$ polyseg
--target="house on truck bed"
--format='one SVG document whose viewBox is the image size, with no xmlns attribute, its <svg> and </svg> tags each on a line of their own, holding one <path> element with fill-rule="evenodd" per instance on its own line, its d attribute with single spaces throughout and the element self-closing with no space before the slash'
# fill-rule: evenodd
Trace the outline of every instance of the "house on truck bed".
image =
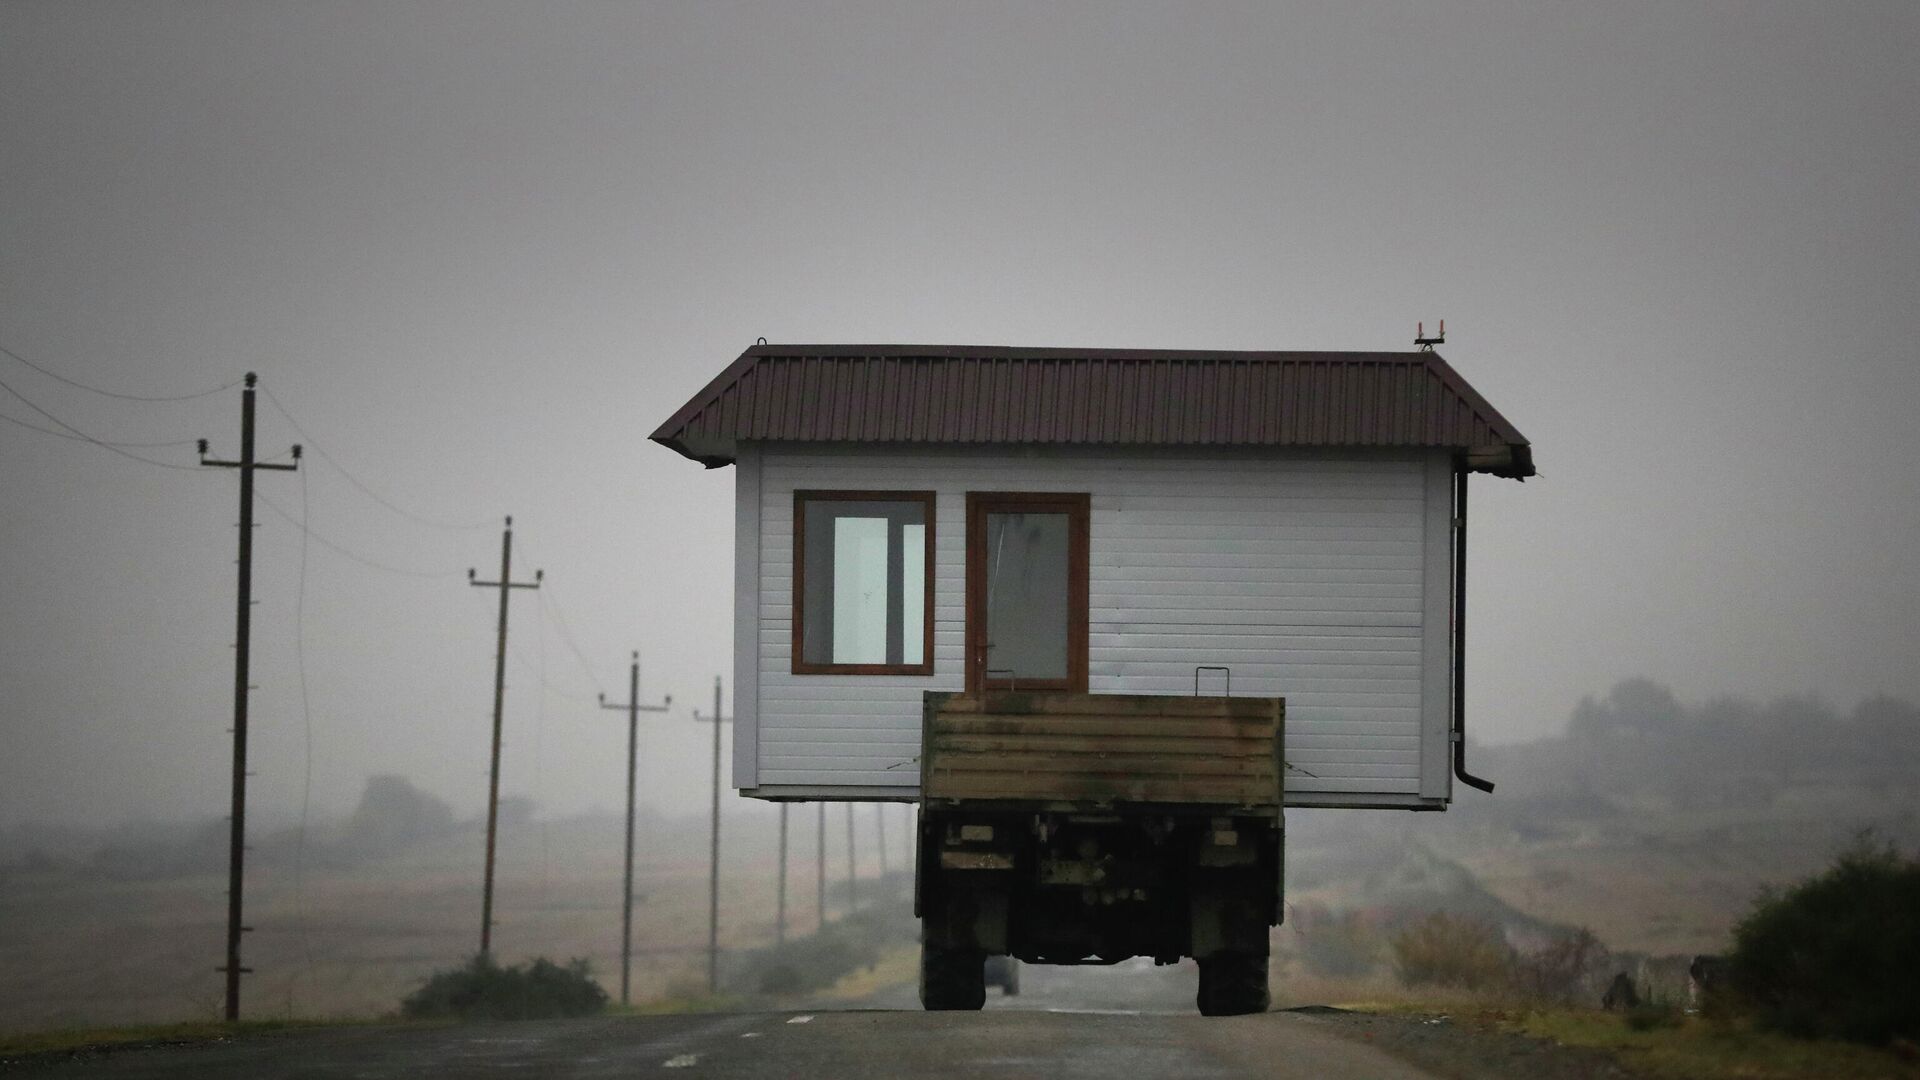
<svg viewBox="0 0 1920 1080">
<path fill-rule="evenodd" d="M 1049 691 L 1119 695 L 1222 695 L 1285 699 L 1286 806 L 1444 809 L 1465 769 L 1461 674 L 1467 476 L 1475 471 L 1519 480 L 1534 474 L 1529 442 L 1435 352 L 1226 352 L 934 346 L 754 345 L 654 432 L 652 439 L 706 466 L 736 468 L 734 783 L 745 795 L 771 799 L 917 799 L 925 692 Z"/>
</svg>

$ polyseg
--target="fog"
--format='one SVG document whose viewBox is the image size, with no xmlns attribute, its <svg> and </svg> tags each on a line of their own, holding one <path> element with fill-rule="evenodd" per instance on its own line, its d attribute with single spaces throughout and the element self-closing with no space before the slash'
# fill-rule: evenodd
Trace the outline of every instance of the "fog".
<svg viewBox="0 0 1920 1080">
<path fill-rule="evenodd" d="M 1641 674 L 1695 709 L 1721 695 L 1818 697 L 1838 717 L 1880 694 L 1918 700 L 1920 379 L 1909 336 L 1920 265 L 1912 180 L 1920 160 L 1920 17 L 1910 5 L 1230 6 L 569 5 L 71 4 L 47 1 L 0 6 L 0 345 L 66 379 L 129 396 L 193 395 L 259 371 L 261 456 L 307 445 L 299 473 L 261 473 L 254 590 L 252 804 L 264 823 L 346 819 L 372 775 L 403 774 L 467 819 L 484 803 L 496 595 L 464 580 L 498 570 L 501 517 L 515 516 L 515 579 L 544 570 L 542 589 L 514 593 L 502 789 L 555 816 L 621 806 L 625 717 L 595 707 L 597 692 L 624 701 L 628 652 L 643 653 L 643 696 L 676 708 L 642 718 L 640 801 L 670 816 L 705 808 L 712 679 L 730 668 L 732 481 L 645 441 L 652 429 L 753 340 L 1183 348 L 1394 349 L 1445 317 L 1447 358 L 1534 442 L 1539 478 L 1475 483 L 1468 676 L 1472 738 L 1491 745 L 1559 736 L 1581 699 Z M 235 477 L 230 470 L 171 470 L 23 427 L 69 425 L 152 461 L 191 467 L 195 437 L 237 454 L 238 390 L 172 403 L 109 398 L 0 359 L 0 727 L 0 827 L 206 820 L 225 812 L 230 714 Z"/>
</svg>

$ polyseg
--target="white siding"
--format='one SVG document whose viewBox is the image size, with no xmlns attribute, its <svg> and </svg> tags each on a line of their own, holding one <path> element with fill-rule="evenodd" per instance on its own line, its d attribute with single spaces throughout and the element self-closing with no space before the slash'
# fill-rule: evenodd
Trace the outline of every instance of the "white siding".
<svg viewBox="0 0 1920 1080">
<path fill-rule="evenodd" d="M 736 516 L 743 531 L 757 517 L 757 544 L 741 534 L 739 587 L 757 574 L 757 606 L 742 598 L 736 612 L 757 611 L 757 624 L 736 630 L 736 670 L 743 749 L 736 758 L 736 784 L 759 795 L 910 797 L 916 792 L 921 692 L 963 687 L 965 494 L 970 491 L 1087 492 L 1091 495 L 1089 689 L 1096 693 L 1191 694 L 1196 665 L 1228 665 L 1234 694 L 1286 697 L 1289 802 L 1304 805 L 1410 805 L 1447 798 L 1448 466 L 1440 455 L 1203 453 L 795 447 L 774 445 L 741 454 L 740 498 L 758 503 Z M 796 676 L 790 672 L 794 490 L 936 490 L 935 674 L 928 676 Z"/>
</svg>

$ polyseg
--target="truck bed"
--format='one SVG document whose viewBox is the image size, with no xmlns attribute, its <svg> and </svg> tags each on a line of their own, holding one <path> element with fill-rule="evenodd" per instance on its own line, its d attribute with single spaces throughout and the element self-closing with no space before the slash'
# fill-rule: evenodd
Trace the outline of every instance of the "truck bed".
<svg viewBox="0 0 1920 1080">
<path fill-rule="evenodd" d="M 990 692 L 981 696 L 928 691 L 924 696 L 921 777 L 927 803 L 991 800 L 1042 808 L 1086 810 L 1148 805 L 1279 811 L 1284 795 L 1283 729 L 1284 698 L 1084 694 L 1044 692 Z"/>
</svg>

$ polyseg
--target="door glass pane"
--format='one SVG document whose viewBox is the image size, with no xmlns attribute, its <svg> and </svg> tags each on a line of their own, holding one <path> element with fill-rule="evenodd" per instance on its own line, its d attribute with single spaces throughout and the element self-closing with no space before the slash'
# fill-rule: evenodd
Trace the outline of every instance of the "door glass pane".
<svg viewBox="0 0 1920 1080">
<path fill-rule="evenodd" d="M 1068 595 L 1070 518 L 1066 513 L 987 513 L 986 520 L 987 679 L 997 682 L 1011 679 L 1065 679 L 1068 674 Z"/>
</svg>

